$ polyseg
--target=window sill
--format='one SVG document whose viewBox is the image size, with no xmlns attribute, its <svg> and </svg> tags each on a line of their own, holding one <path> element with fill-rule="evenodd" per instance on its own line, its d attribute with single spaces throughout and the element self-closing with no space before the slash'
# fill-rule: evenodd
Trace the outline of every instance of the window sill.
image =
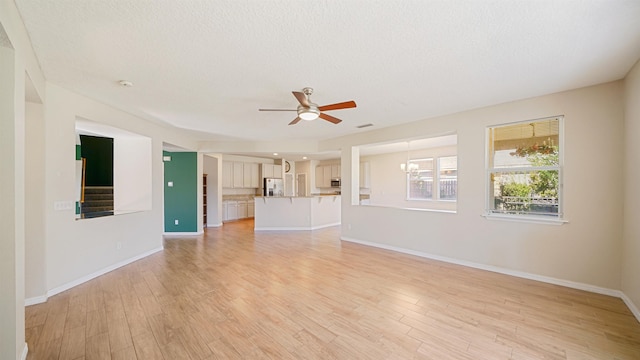
<svg viewBox="0 0 640 360">
<path fill-rule="evenodd" d="M 458 210 L 440 209 L 427 208 L 405 207 L 401 206 L 383 205 L 377 204 L 361 203 L 356 206 L 371 207 L 382 208 L 386 208 L 406 210 L 413 211 L 430 212 L 443 213 L 456 214 Z"/>
<path fill-rule="evenodd" d="M 488 220 L 497 221 L 506 221 L 526 223 L 530 223 L 552 225 L 562 225 L 570 221 L 562 219 L 556 218 L 552 218 L 540 216 L 522 215 L 510 215 L 504 214 L 486 213 L 481 215 Z"/>
</svg>

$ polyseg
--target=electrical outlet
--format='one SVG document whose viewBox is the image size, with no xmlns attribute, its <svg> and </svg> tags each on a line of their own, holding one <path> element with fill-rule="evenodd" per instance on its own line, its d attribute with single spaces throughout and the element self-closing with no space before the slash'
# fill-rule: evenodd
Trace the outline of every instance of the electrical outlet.
<svg viewBox="0 0 640 360">
<path fill-rule="evenodd" d="M 177 219 L 175 219 L 174 222 L 175 225 L 179 225 L 179 220 Z"/>
</svg>

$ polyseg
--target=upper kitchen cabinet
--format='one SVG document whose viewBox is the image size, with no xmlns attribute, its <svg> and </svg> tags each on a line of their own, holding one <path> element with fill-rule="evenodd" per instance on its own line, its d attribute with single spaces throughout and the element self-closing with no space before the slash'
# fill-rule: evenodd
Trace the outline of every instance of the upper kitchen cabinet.
<svg viewBox="0 0 640 360">
<path fill-rule="evenodd" d="M 222 187 L 225 188 L 229 188 L 233 187 L 233 163 L 228 161 L 223 161 L 222 166 Z"/>
<path fill-rule="evenodd" d="M 244 164 L 240 162 L 234 162 L 233 165 L 233 187 L 236 188 L 243 188 L 244 186 Z"/>
<path fill-rule="evenodd" d="M 315 180 L 316 178 L 316 188 L 327 188 L 331 187 L 331 179 L 340 179 L 341 175 L 341 166 L 334 164 L 332 165 L 320 165 L 316 167 Z"/>
<path fill-rule="evenodd" d="M 244 170 L 243 184 L 245 188 L 260 188 L 259 173 L 259 163 L 244 163 L 243 171 Z"/>
<path fill-rule="evenodd" d="M 261 164 L 262 168 L 262 178 L 282 178 L 282 165 L 268 164 L 264 163 L 266 164 Z"/>
<path fill-rule="evenodd" d="M 223 161 L 222 172 L 222 188 L 260 188 L 260 183 L 259 164 L 257 163 L 234 162 L 228 161 Z"/>
<path fill-rule="evenodd" d="M 337 179 L 341 178 L 341 166 L 339 165 L 332 165 L 330 166 L 331 170 L 331 179 Z"/>
</svg>

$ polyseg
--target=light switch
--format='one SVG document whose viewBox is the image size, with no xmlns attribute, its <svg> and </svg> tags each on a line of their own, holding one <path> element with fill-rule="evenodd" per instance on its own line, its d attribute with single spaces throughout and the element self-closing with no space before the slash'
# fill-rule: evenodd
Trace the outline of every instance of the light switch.
<svg viewBox="0 0 640 360">
<path fill-rule="evenodd" d="M 173 187 L 173 182 L 171 181 L 169 182 L 168 183 L 168 187 Z"/>
<path fill-rule="evenodd" d="M 75 202 L 73 201 L 55 201 L 54 204 L 54 210 L 57 211 L 70 210 L 74 209 L 75 206 Z"/>
</svg>

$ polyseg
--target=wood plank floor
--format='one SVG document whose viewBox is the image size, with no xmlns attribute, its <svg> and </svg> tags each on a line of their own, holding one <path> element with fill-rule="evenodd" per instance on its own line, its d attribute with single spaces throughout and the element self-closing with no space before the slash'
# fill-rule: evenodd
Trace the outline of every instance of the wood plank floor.
<svg viewBox="0 0 640 360">
<path fill-rule="evenodd" d="M 200 238 L 166 238 L 165 250 L 50 298 L 47 303 L 26 308 L 26 334 L 30 359 L 429 359 L 640 359 L 640 325 L 620 299 L 517 278 L 339 241 L 339 227 L 307 232 L 252 233 L 253 221 L 227 223 L 221 228 L 211 228 Z"/>
</svg>

